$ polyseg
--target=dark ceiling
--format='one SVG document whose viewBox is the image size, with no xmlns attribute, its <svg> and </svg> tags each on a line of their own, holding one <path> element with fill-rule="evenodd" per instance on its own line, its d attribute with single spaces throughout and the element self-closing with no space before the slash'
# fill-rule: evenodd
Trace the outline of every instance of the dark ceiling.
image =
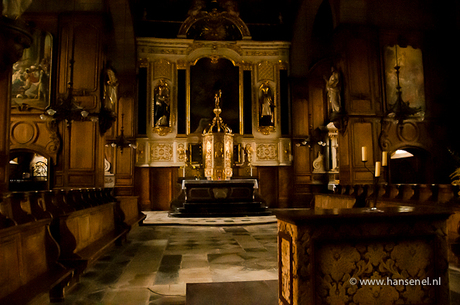
<svg viewBox="0 0 460 305">
<path fill-rule="evenodd" d="M 253 40 L 290 40 L 290 23 L 293 19 L 293 0 L 276 1 L 250 0 L 229 0 L 235 4 L 240 18 L 245 22 L 249 29 Z M 197 0 L 168 0 L 162 1 L 140 0 L 131 0 L 131 8 L 135 26 L 136 36 L 143 37 L 175 38 L 182 23 L 187 19 L 189 10 Z M 205 6 L 204 10 L 208 11 L 215 5 L 220 11 L 228 0 L 221 0 L 217 1 L 204 0 Z"/>
</svg>

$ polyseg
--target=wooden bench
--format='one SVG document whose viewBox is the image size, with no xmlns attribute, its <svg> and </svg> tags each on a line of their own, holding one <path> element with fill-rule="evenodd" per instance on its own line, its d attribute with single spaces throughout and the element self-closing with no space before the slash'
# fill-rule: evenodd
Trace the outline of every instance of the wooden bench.
<svg viewBox="0 0 460 305">
<path fill-rule="evenodd" d="M 122 243 L 125 239 L 132 226 L 143 220 L 146 216 L 138 211 L 137 197 L 121 197 L 116 199 L 111 196 L 110 190 L 104 189 L 81 189 L 67 191 L 65 196 L 59 197 L 69 206 L 73 207 L 76 210 L 59 215 L 57 219 L 59 223 L 56 227 L 59 231 L 54 233 L 61 249 L 61 255 L 59 261 L 68 266 L 75 269 L 75 273 L 77 277 L 82 273 L 106 252 L 110 247 Z M 63 206 L 64 202 L 59 205 Z"/>
<path fill-rule="evenodd" d="M 59 255 L 59 248 L 56 242 L 52 237 L 49 230 L 49 226 L 51 222 L 51 218 L 47 218 L 17 225 L 10 222 L 10 227 L 4 227 L 0 229 L 0 273 L 0 304 L 14 304 L 47 303 L 50 301 L 62 301 L 64 297 L 64 289 L 72 277 L 73 269 L 65 267 L 57 262 Z M 6 218 L 4 216 L 2 223 L 5 223 Z"/>
<path fill-rule="evenodd" d="M 138 196 L 117 196 L 116 198 L 122 219 L 123 223 L 126 225 L 129 230 L 134 226 L 140 223 L 145 219 L 146 215 L 140 212 L 138 202 Z"/>
<path fill-rule="evenodd" d="M 48 292 L 52 300 L 63 300 L 65 286 L 78 282 L 79 276 L 112 246 L 122 242 L 132 227 L 144 219 L 145 215 L 139 212 L 137 197 L 127 196 L 115 198 L 111 194 L 111 189 L 88 189 L 21 192 L 7 193 L 0 205 L 0 254 L 0 269 L 8 271 L 0 273 L 0 303 L 11 304 L 26 304 L 41 297 Z"/>
</svg>

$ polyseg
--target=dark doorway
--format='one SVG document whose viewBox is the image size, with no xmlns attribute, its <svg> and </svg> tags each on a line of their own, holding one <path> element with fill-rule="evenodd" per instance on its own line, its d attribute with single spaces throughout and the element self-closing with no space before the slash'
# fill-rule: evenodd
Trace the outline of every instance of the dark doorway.
<svg viewBox="0 0 460 305">
<path fill-rule="evenodd" d="M 404 148 L 396 151 L 391 154 L 391 158 L 389 163 L 390 179 L 390 183 L 397 184 L 422 184 L 431 183 L 430 166 L 430 154 L 425 150 L 417 148 Z"/>
<path fill-rule="evenodd" d="M 49 159 L 38 153 L 30 151 L 10 151 L 9 170 L 9 191 L 16 191 L 45 190 L 49 188 L 48 182 L 49 166 Z"/>
</svg>

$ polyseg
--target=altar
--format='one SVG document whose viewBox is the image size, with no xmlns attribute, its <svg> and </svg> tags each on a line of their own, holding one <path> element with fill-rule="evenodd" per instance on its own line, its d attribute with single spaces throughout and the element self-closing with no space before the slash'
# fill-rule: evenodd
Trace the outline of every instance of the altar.
<svg viewBox="0 0 460 305">
<path fill-rule="evenodd" d="M 258 183 L 257 179 L 232 179 L 228 180 L 183 180 L 181 195 L 171 203 L 170 216 L 179 217 L 203 217 L 248 216 L 256 216 L 271 215 L 270 211 L 258 194 Z"/>
<path fill-rule="evenodd" d="M 450 304 L 446 233 L 446 221 L 453 212 L 443 208 L 401 206 L 378 209 L 361 208 L 343 209 L 280 209 L 275 212 L 278 222 L 279 290 L 279 304 L 289 305 L 339 304 Z"/>
</svg>

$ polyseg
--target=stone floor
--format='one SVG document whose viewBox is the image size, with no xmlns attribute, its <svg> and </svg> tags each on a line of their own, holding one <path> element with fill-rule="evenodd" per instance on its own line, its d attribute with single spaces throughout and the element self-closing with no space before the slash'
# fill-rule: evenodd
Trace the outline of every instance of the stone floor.
<svg viewBox="0 0 460 305">
<path fill-rule="evenodd" d="M 277 224 L 266 224 L 264 225 L 229 226 L 143 226 L 133 229 L 125 244 L 110 251 L 82 276 L 81 281 L 68 293 L 64 304 L 79 304 L 84 305 L 99 304 L 122 305 L 155 304 L 186 304 L 186 283 L 207 283 L 253 281 L 265 281 L 269 284 L 278 278 L 277 263 Z M 451 269 L 450 281 L 453 299 L 451 304 L 460 304 L 460 269 Z M 256 285 L 252 293 L 257 296 L 269 293 L 277 294 L 276 289 L 268 289 L 263 285 Z M 203 301 L 202 305 L 211 305 L 211 303 Z"/>
<path fill-rule="evenodd" d="M 276 280 L 278 276 L 277 265 L 277 224 L 215 227 L 204 226 L 141 226 L 130 232 L 127 243 L 113 250 L 103 257 L 82 276 L 80 283 L 67 294 L 65 304 L 121 304 L 125 305 L 152 304 L 185 304 L 186 283 L 236 282 L 243 281 Z"/>
</svg>

